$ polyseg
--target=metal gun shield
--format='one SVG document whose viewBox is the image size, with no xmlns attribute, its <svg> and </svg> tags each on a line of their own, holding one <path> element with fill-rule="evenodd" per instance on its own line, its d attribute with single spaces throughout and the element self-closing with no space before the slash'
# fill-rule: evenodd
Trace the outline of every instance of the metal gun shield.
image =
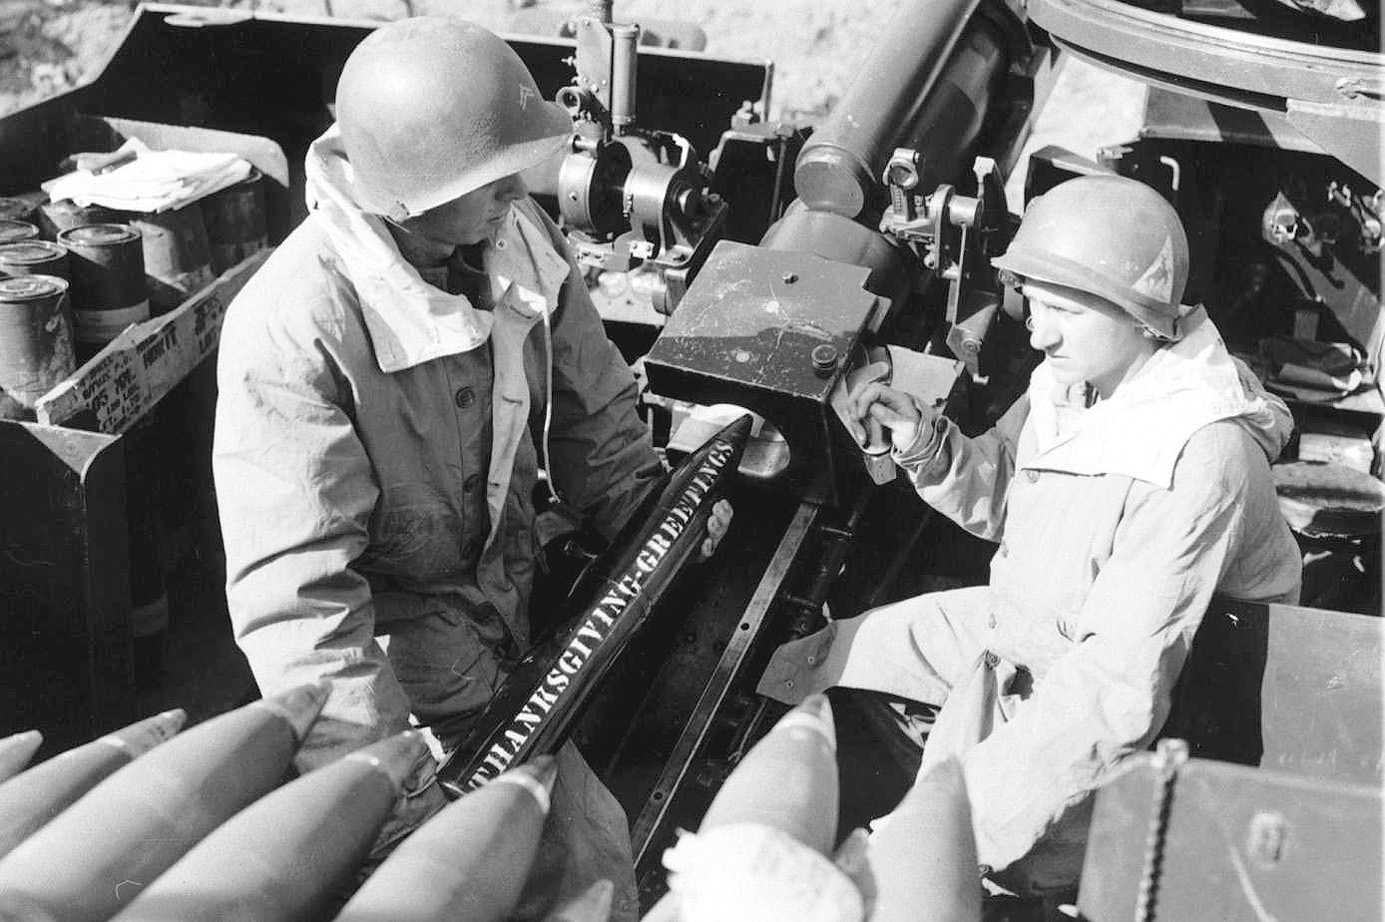
<svg viewBox="0 0 1385 922">
<path fill-rule="evenodd" d="M 457 800 L 418 828 L 375 871 L 337 917 L 336 922 L 373 922 L 386 918 L 396 922 L 504 922 L 519 901 L 538 848 L 557 768 L 550 756 L 497 776 L 494 782 Z"/>
<path fill-rule="evenodd" d="M 424 736 L 418 731 L 403 731 L 301 776 L 255 802 L 216 829 L 145 889 L 115 918 L 123 922 L 195 922 L 199 920 L 255 919 L 259 922 L 291 922 L 323 916 L 368 853 L 418 763 L 428 752 Z"/>
<path fill-rule="evenodd" d="M 706 533 L 707 518 L 737 469 L 751 433 L 753 418 L 747 414 L 718 432 L 674 469 L 628 522 L 599 561 L 578 581 L 565 612 L 555 622 L 563 627 L 523 658 L 492 700 L 471 733 L 439 770 L 439 779 L 451 796 L 461 796 L 536 755 L 555 753 L 582 708 L 636 630 L 642 625 L 656 601 L 695 555 Z"/>
<path fill-rule="evenodd" d="M 703 831 L 724 825 L 751 823 L 775 828 L 828 857 L 834 848 L 839 808 L 839 785 L 834 721 L 831 706 L 824 694 L 813 695 L 783 717 L 746 755 L 716 794 L 699 827 Z"/>
<path fill-rule="evenodd" d="M 982 895 L 976 847 L 964 777 L 958 761 L 949 759 L 919 778 L 883 826 L 870 837 L 869 860 L 878 892 L 872 922 L 962 922 L 981 919 Z"/>
<path fill-rule="evenodd" d="M 0 860 L 0 892 L 19 894 L 70 922 L 95 922 L 109 918 L 213 829 L 280 783 L 300 742 L 327 698 L 327 684 L 307 685 L 250 704 L 197 725 L 115 772 Z"/>
<path fill-rule="evenodd" d="M 6 854 L 103 780 L 141 755 L 175 735 L 186 722 L 186 714 L 181 710 L 171 710 L 132 724 L 89 743 L 65 751 L 0 785 L 0 858 Z"/>
</svg>

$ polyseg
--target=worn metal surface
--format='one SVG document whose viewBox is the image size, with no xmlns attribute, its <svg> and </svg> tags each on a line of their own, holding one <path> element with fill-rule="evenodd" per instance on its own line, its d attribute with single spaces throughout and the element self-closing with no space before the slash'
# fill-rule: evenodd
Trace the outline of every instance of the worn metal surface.
<svg viewBox="0 0 1385 922">
<path fill-rule="evenodd" d="M 697 281 L 650 350 L 645 364 L 652 390 L 661 395 L 707 404 L 726 403 L 749 408 L 772 422 L 790 443 L 791 461 L 784 478 L 810 500 L 837 495 L 836 476 L 848 476 L 841 453 L 857 450 L 827 404 L 848 356 L 884 308 L 884 302 L 864 289 L 870 270 L 799 252 L 777 252 L 723 240 L 717 245 Z M 861 468 L 853 456 L 850 471 L 858 474 Z"/>
<path fill-rule="evenodd" d="M 1385 725 L 1385 696 L 1381 675 L 1385 621 L 1377 617 L 1293 606 L 1219 601 L 1206 614 L 1175 695 L 1174 709 L 1162 735 L 1188 739 L 1193 756 L 1241 763 L 1318 779 L 1379 786 L 1382 782 L 1382 729 Z"/>
<path fill-rule="evenodd" d="M 1378 94 L 1369 95 L 1353 89 L 1376 87 L 1385 58 L 1379 52 L 1315 42 L 1305 24 L 1303 40 L 1295 41 L 1202 23 L 1112 0 L 1034 0 L 1027 6 L 1033 21 L 1051 33 L 1061 46 L 1096 64 L 1156 86 L 1234 106 L 1277 113 L 1288 111 L 1296 127 L 1322 149 L 1343 160 L 1371 181 L 1381 182 L 1379 122 L 1384 111 Z"/>
<path fill-rule="evenodd" d="M 796 511 L 739 622 L 728 638 L 723 652 L 710 679 L 705 685 L 691 717 L 685 725 L 643 809 L 633 820 L 632 847 L 638 871 L 659 860 L 659 849 L 667 845 L 670 831 L 664 827 L 675 795 L 692 768 L 693 757 L 702 745 L 718 713 L 724 705 L 732 683 L 739 675 L 753 643 L 760 635 L 766 615 L 779 592 L 817 517 L 820 506 L 805 502 Z"/>
<path fill-rule="evenodd" d="M 1195 759 L 1175 768 L 1166 792 L 1157 756 L 1144 756 L 1097 795 L 1078 902 L 1082 918 L 1095 922 L 1147 919 L 1263 922 L 1270 919 L 1326 919 L 1377 922 L 1382 916 L 1382 799 L 1380 787 L 1314 779 Z M 1150 828 L 1159 828 L 1160 853 L 1150 868 Z"/>
</svg>

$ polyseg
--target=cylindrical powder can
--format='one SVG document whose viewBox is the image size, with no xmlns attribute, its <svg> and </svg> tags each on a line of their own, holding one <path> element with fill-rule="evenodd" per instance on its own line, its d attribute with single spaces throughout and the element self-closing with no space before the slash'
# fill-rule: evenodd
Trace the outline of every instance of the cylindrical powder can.
<svg viewBox="0 0 1385 922">
<path fill-rule="evenodd" d="M 252 254 L 268 248 L 268 233 L 265 212 L 264 179 L 258 170 L 252 169 L 251 173 L 242 181 L 214 193 L 201 201 L 210 247 L 212 265 L 216 273 L 224 272 Z"/>
<path fill-rule="evenodd" d="M 75 370 L 72 324 L 67 301 L 68 283 L 62 279 L 42 274 L 0 279 L 0 393 L 0 405 L 9 406 L 16 402 L 22 410 L 8 415 L 34 419 L 33 408 L 36 401 Z"/>
<path fill-rule="evenodd" d="M 69 250 L 74 324 L 78 351 L 84 359 L 98 351 L 129 325 L 149 318 L 150 310 L 145 281 L 144 261 L 140 233 L 124 224 L 107 223 L 72 228 L 59 234 L 59 242 Z"/>
<path fill-rule="evenodd" d="M 13 197 L 0 197 L 0 219 L 23 221 L 29 223 L 34 223 L 34 215 L 37 205 L 28 199 Z"/>
<path fill-rule="evenodd" d="M 174 309 L 189 296 L 212 282 L 215 278 L 205 224 L 199 203 L 194 202 L 180 208 L 160 213 L 128 213 L 124 215 L 130 226 L 141 233 L 147 284 L 152 312 L 157 315 Z"/>
<path fill-rule="evenodd" d="M 51 275 L 70 281 L 70 263 L 67 249 L 60 244 L 49 241 L 34 239 L 20 242 L 0 244 L 0 275 L 7 276 L 30 275 Z"/>
<path fill-rule="evenodd" d="M 0 219 L 0 244 L 33 239 L 39 237 L 39 228 L 27 222 L 7 219 Z"/>
<path fill-rule="evenodd" d="M 47 202 L 40 206 L 34 218 L 42 234 L 46 239 L 56 240 L 60 232 L 76 227 L 91 224 L 112 223 L 117 222 L 117 212 L 98 205 L 82 206 L 71 200 L 63 200 L 55 202 Z"/>
</svg>

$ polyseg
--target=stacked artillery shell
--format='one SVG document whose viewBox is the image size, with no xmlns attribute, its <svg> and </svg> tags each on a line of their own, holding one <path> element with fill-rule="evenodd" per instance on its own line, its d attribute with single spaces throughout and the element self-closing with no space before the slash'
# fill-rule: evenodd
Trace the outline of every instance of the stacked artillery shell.
<svg viewBox="0 0 1385 922">
<path fill-rule="evenodd" d="M 124 922 L 190 922 L 202 920 L 252 919 L 258 922 L 291 922 L 320 917 L 332 904 L 366 856 L 400 796 L 405 782 L 428 751 L 424 735 L 408 730 L 364 748 L 302 776 L 251 805 L 211 833 L 142 892 L 115 918 Z"/>
<path fill-rule="evenodd" d="M 54 242 L 34 239 L 0 244 L 0 275 L 14 276 L 23 275 L 50 275 L 70 281 L 69 257 L 66 248 Z"/>
<path fill-rule="evenodd" d="M 831 707 L 825 695 L 813 695 L 783 717 L 765 737 L 751 749 L 721 787 L 700 824 L 700 830 L 741 823 L 754 823 L 778 829 L 822 854 L 831 855 L 835 841 L 839 806 L 839 789 L 835 731 Z"/>
<path fill-rule="evenodd" d="M 90 743 L 71 749 L 25 771 L 0 785 L 0 859 L 110 775 L 179 731 L 187 718 L 182 710 L 173 710 L 146 719 L 116 731 Z"/>
<path fill-rule="evenodd" d="M 24 241 L 37 238 L 39 234 L 39 228 L 27 222 L 8 219 L 0 219 L 0 244 Z"/>
<path fill-rule="evenodd" d="M 915 783 L 901 803 L 870 840 L 869 861 L 878 892 L 872 922 L 962 922 L 981 919 L 982 893 L 970 808 L 961 767 L 954 759 L 940 764 Z"/>
<path fill-rule="evenodd" d="M 37 274 L 0 278 L 0 393 L 16 404 L 25 418 L 32 418 L 35 405 L 39 399 L 74 371 L 76 362 L 71 313 L 68 302 L 68 282 L 58 277 Z M 10 245 L 28 246 L 32 243 Z"/>
<path fill-rule="evenodd" d="M 503 922 L 517 905 L 536 854 L 557 769 L 551 757 L 542 758 L 502 774 L 490 784 L 454 802 L 419 828 L 375 871 L 337 917 L 336 922 L 444 922 Z"/>
<path fill-rule="evenodd" d="M 143 248 L 139 232 L 123 224 L 110 223 L 80 226 L 58 233 L 58 241 L 69 250 L 71 260 L 73 312 L 79 353 L 85 358 L 99 351 L 130 324 L 148 319 L 150 315 L 149 298 L 146 290 Z"/>
<path fill-rule="evenodd" d="M 605 922 L 609 919 L 613 901 L 614 885 L 610 880 L 601 880 L 592 885 L 583 893 L 559 906 L 545 918 L 544 922 Z"/>
<path fill-rule="evenodd" d="M 474 730 L 439 770 L 439 781 L 454 798 L 479 787 L 510 768 L 536 756 L 556 752 L 586 702 L 657 601 L 701 545 L 712 506 L 724 492 L 737 469 L 753 425 L 748 414 L 721 430 L 665 477 L 664 482 L 634 514 L 603 557 L 573 589 L 571 606 L 555 620 L 562 627 L 520 662 L 478 720 Z"/>
<path fill-rule="evenodd" d="M 0 860 L 0 892 L 21 897 L 68 922 L 95 922 L 109 918 L 213 829 L 280 783 L 300 742 L 326 700 L 328 687 L 321 684 L 301 687 L 218 716 L 184 732 L 111 775 Z"/>
<path fill-rule="evenodd" d="M 0 782 L 8 779 L 24 770 L 43 741 L 42 734 L 36 729 L 0 738 Z"/>
</svg>

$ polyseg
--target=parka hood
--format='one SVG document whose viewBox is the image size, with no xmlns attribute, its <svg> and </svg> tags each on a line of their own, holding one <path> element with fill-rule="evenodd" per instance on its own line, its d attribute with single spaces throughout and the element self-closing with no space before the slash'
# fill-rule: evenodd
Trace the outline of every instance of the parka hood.
<svg viewBox="0 0 1385 922">
<path fill-rule="evenodd" d="M 452 295 L 426 282 L 415 268 L 402 257 L 382 218 L 367 212 L 358 204 L 353 191 L 353 170 L 343 148 L 336 124 L 311 144 L 305 160 L 307 201 L 311 219 L 319 224 L 340 261 L 340 269 L 355 287 L 381 370 L 392 372 L 446 355 L 469 351 L 487 342 L 494 320 L 490 312 L 477 310 L 464 295 Z"/>
<path fill-rule="evenodd" d="M 1030 416 L 1017 450 L 1018 466 L 1083 474 L 1119 473 L 1166 487 L 1171 485 L 1174 466 L 1188 439 L 1205 425 L 1224 420 L 1233 421 L 1253 437 L 1271 463 L 1278 457 L 1293 433 L 1293 418 L 1283 401 L 1263 388 L 1254 372 L 1228 352 L 1217 329 L 1201 308 L 1189 315 L 1190 330 L 1182 340 L 1162 346 L 1111 398 L 1085 408 L 1085 386 L 1066 388 L 1057 383 L 1046 363 L 1037 368 L 1030 380 Z"/>
</svg>

